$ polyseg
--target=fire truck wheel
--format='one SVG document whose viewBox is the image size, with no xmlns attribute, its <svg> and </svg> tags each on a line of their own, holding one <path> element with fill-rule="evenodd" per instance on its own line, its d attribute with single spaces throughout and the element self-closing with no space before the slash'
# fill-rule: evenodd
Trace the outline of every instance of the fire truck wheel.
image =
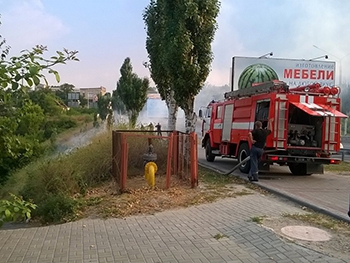
<svg viewBox="0 0 350 263">
<path fill-rule="evenodd" d="M 293 175 L 312 175 L 307 173 L 307 165 L 304 163 L 289 163 L 288 165 L 290 170 Z"/>
<path fill-rule="evenodd" d="M 249 156 L 250 156 L 250 151 L 249 147 L 247 143 L 242 143 L 239 148 L 238 155 L 238 159 L 239 163 L 240 163 Z M 249 173 L 250 169 L 250 162 L 247 162 L 239 166 L 239 170 L 243 173 Z"/>
<path fill-rule="evenodd" d="M 215 160 L 215 156 L 212 152 L 212 149 L 210 144 L 210 140 L 208 139 L 206 143 L 205 154 L 206 152 L 206 160 L 209 162 L 213 162 Z"/>
</svg>

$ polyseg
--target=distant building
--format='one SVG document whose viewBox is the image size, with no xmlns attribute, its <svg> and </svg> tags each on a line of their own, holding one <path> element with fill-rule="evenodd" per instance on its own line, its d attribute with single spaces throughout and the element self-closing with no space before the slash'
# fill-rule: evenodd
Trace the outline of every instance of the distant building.
<svg viewBox="0 0 350 263">
<path fill-rule="evenodd" d="M 97 105 L 98 95 L 100 95 L 102 96 L 106 94 L 106 88 L 102 86 L 98 87 L 88 88 L 81 88 L 79 89 L 80 95 L 88 100 L 87 107 L 90 108 L 97 108 Z"/>
<path fill-rule="evenodd" d="M 74 108 L 75 108 L 79 107 L 80 103 L 79 99 L 80 95 L 80 92 L 78 91 L 72 91 L 74 92 L 69 92 L 68 95 L 68 106 Z"/>
<path fill-rule="evenodd" d="M 79 107 L 80 103 L 79 98 L 81 96 L 86 99 L 87 99 L 87 107 L 90 108 L 97 108 L 97 105 L 98 95 L 102 96 L 106 94 L 106 88 L 102 86 L 98 87 L 96 87 L 74 88 L 73 91 L 68 93 L 67 95 L 68 107 Z M 62 86 L 48 86 L 49 89 L 54 92 L 60 90 L 61 90 Z M 35 89 L 40 89 L 47 88 L 42 84 L 40 84 L 35 87 Z"/>
</svg>

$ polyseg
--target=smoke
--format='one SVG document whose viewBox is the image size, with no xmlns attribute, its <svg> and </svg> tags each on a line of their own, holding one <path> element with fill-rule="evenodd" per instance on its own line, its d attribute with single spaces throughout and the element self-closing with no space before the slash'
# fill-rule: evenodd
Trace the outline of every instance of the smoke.
<svg viewBox="0 0 350 263">
<path fill-rule="evenodd" d="M 195 111 L 197 114 L 201 107 L 206 107 L 210 101 L 215 100 L 223 100 L 224 98 L 224 93 L 230 91 L 230 87 L 228 85 L 220 86 L 216 86 L 209 84 L 205 84 L 203 88 L 197 96 L 196 96 L 194 105 Z"/>
<path fill-rule="evenodd" d="M 141 127 L 141 125 L 145 127 L 152 123 L 155 128 L 156 123 L 161 123 L 162 130 L 168 130 L 168 110 L 164 100 L 157 103 L 156 109 L 150 107 L 155 104 L 146 104 L 142 111 L 141 111 L 139 115 L 136 123 L 136 127 Z M 209 84 L 205 84 L 203 88 L 200 92 L 195 98 L 194 105 L 194 110 L 197 115 L 200 108 L 202 107 L 206 107 L 210 101 L 215 100 L 220 100 L 224 99 L 224 93 L 231 90 L 228 85 L 221 86 L 217 86 Z M 185 115 L 182 109 L 179 108 L 177 116 L 176 126 L 176 130 L 180 131 L 185 132 Z M 114 110 L 114 116 L 115 124 L 128 124 L 129 120 L 127 115 L 123 115 Z M 196 129 L 200 130 L 201 121 L 197 119 Z M 147 110 L 147 106 L 150 108 Z"/>
<path fill-rule="evenodd" d="M 79 133 L 70 137 L 68 141 L 62 142 L 58 142 L 58 145 L 56 150 L 56 154 L 67 154 L 73 151 L 78 148 L 85 146 L 91 143 L 92 138 L 93 138 L 97 135 L 106 130 L 106 122 L 103 122 L 101 126 L 97 128 L 93 128 L 89 129 L 86 127 L 82 127 Z"/>
</svg>

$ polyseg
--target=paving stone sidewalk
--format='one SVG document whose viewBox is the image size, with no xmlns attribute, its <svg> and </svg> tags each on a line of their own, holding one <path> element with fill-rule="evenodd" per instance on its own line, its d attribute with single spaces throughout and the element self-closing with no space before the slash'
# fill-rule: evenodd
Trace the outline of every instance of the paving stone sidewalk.
<svg viewBox="0 0 350 263">
<path fill-rule="evenodd" d="M 317 262 L 328 263 L 345 262 L 281 239 L 273 232 L 252 222 L 252 217 L 263 216 L 275 217 L 285 213 L 301 213 L 305 212 L 293 203 L 274 196 L 268 196 L 256 194 L 224 199 L 217 202 L 181 209 L 167 211 L 147 216 L 135 216 L 122 219 L 112 219 L 104 220 L 96 219 L 82 220 L 75 222 L 47 227 L 0 230 L 0 262 L 118 262 L 183 262 L 214 263 L 219 262 L 255 263 L 276 262 L 280 263 L 295 262 Z M 218 234 L 222 236 L 219 240 L 213 237 Z"/>
</svg>

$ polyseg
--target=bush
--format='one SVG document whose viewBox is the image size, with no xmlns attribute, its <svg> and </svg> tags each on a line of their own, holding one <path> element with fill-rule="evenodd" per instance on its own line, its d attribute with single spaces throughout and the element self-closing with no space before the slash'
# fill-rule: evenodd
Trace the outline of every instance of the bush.
<svg viewBox="0 0 350 263">
<path fill-rule="evenodd" d="M 93 115 L 93 114 L 98 112 L 96 108 L 71 108 L 69 109 L 71 110 L 67 111 L 67 115 L 77 115 L 86 114 Z"/>
<path fill-rule="evenodd" d="M 74 215 L 75 208 L 77 204 L 77 202 L 71 198 L 66 195 L 62 194 L 55 195 L 51 194 L 46 196 L 44 200 L 38 204 L 38 208 L 35 214 L 37 216 L 45 223 L 56 223 L 65 221 Z"/>
<path fill-rule="evenodd" d="M 78 168 L 71 163 L 67 156 L 61 156 L 54 159 L 43 160 L 39 161 L 37 165 L 27 167 L 26 174 L 26 181 L 20 193 L 24 198 L 33 200 L 37 203 L 39 203 L 44 199 L 46 195 L 57 195 L 62 194 L 67 195 L 71 195 L 78 192 L 81 192 L 80 187 L 81 176 L 78 173 Z"/>
<path fill-rule="evenodd" d="M 44 132 L 43 136 L 45 140 L 50 138 L 53 135 L 55 135 L 69 129 L 77 127 L 78 125 L 77 121 L 73 118 L 70 117 L 66 115 L 59 115 L 58 117 L 52 118 L 46 121 L 43 128 Z"/>
<path fill-rule="evenodd" d="M 112 156 L 112 141 L 111 132 L 104 132 L 96 136 L 95 136 L 90 144 L 71 153 L 69 157 L 70 162 L 74 163 L 81 176 L 80 180 L 81 180 L 88 186 L 92 186 L 98 184 L 111 178 Z"/>
<path fill-rule="evenodd" d="M 32 216 L 38 216 L 45 222 L 56 222 L 61 221 L 70 216 L 74 211 L 75 201 L 68 196 L 84 195 L 89 187 L 97 185 L 104 181 L 111 179 L 112 156 L 112 144 L 111 131 L 106 131 L 95 136 L 89 145 L 75 150 L 66 155 L 56 156 L 50 158 L 40 159 L 12 174 L 7 184 L 0 191 L 0 195 L 6 194 L 9 190 L 22 196 L 26 199 L 32 199 L 34 203 L 38 205 L 38 208 Z M 133 158 L 129 158 L 130 164 L 137 166 L 143 175 L 143 163 L 142 154 L 146 152 L 147 148 L 147 139 L 142 137 L 142 143 L 145 147 L 138 145 L 130 144 L 130 151 L 139 154 L 135 160 L 137 159 L 137 164 L 132 162 Z M 162 161 L 160 157 L 161 149 L 158 143 L 162 144 L 162 139 L 158 142 L 154 141 L 156 151 L 159 155 L 159 166 L 167 160 Z M 165 144 L 165 151 L 167 147 Z"/>
<path fill-rule="evenodd" d="M 20 197 L 18 197 L 12 194 L 10 194 L 12 200 L 0 200 L 0 228 L 4 222 L 15 222 L 18 220 L 29 220 L 31 217 L 31 213 L 33 209 L 34 211 L 37 207 L 36 205 L 30 202 L 25 201 Z"/>
</svg>

